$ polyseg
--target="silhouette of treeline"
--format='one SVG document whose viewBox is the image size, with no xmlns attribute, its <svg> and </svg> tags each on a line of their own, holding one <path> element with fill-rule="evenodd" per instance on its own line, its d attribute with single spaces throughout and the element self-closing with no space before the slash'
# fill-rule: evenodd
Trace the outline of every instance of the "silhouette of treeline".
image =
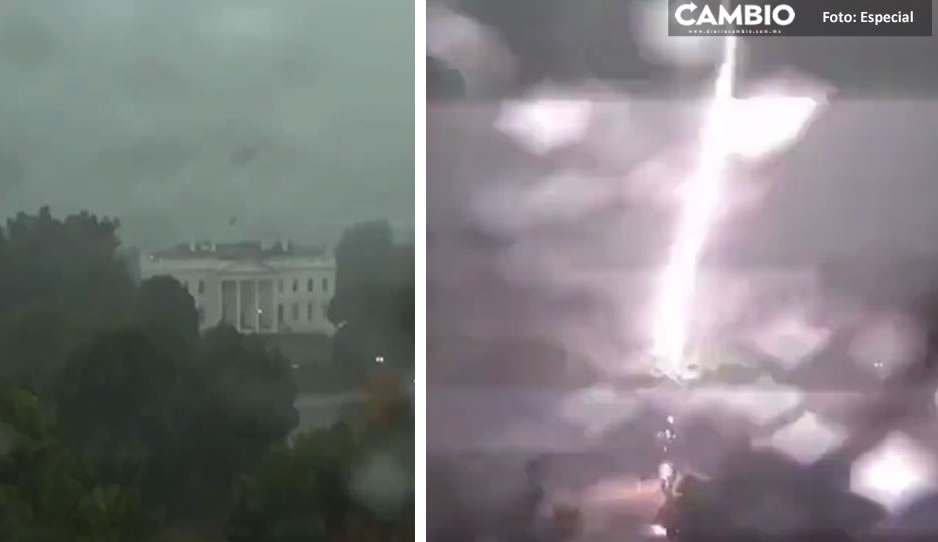
<svg viewBox="0 0 938 542">
<path fill-rule="evenodd" d="M 15 542 L 230 540 L 234 542 L 267 542 L 294 540 L 405 540 L 413 537 L 413 411 L 391 377 L 381 376 L 368 412 L 333 427 L 290 438 L 298 422 L 295 385 L 289 364 L 261 338 L 220 326 L 200 335 L 194 301 L 180 282 L 159 276 L 135 285 L 119 252 L 118 222 L 85 212 L 58 219 L 44 206 L 36 215 L 20 213 L 0 229 L 0 540 Z M 339 326 L 335 362 L 369 367 L 361 358 L 371 358 L 371 371 L 361 371 L 361 377 L 375 379 L 374 353 L 380 351 L 390 363 L 407 366 L 413 357 L 413 251 L 391 243 L 390 226 L 380 221 L 350 227 L 337 247 L 337 293 L 328 313 Z M 369 498 L 368 484 L 360 480 L 377 458 L 392 458 L 398 487 L 382 487 L 385 500 Z"/>
</svg>

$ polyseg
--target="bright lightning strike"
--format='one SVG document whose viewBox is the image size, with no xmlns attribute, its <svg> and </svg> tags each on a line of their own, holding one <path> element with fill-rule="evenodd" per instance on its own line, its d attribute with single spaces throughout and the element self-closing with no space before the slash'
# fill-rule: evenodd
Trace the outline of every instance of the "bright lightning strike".
<svg viewBox="0 0 938 542">
<path fill-rule="evenodd" d="M 687 193 L 679 226 L 660 285 L 660 295 L 654 316 L 652 353 L 658 370 L 665 375 L 678 380 L 684 380 L 690 314 L 700 256 L 720 202 L 728 163 L 733 153 L 732 123 L 728 122 L 733 112 L 735 77 L 737 58 L 737 38 L 733 36 L 724 37 L 722 59 L 715 82 L 713 99 L 705 115 L 700 143 L 701 147 L 698 168 L 687 184 Z"/>
<path fill-rule="evenodd" d="M 797 94 L 769 92 L 742 99 L 734 98 L 737 57 L 737 37 L 728 35 L 723 41 L 722 58 L 715 82 L 713 98 L 706 109 L 700 136 L 700 152 L 696 170 L 685 186 L 682 212 L 678 229 L 661 282 L 653 319 L 652 354 L 655 372 L 679 381 L 696 378 L 687 348 L 695 286 L 700 256 L 722 202 L 730 164 L 736 158 L 753 160 L 764 157 L 785 147 L 800 137 L 829 93 L 829 89 L 816 89 L 807 96 L 807 84 Z"/>
</svg>

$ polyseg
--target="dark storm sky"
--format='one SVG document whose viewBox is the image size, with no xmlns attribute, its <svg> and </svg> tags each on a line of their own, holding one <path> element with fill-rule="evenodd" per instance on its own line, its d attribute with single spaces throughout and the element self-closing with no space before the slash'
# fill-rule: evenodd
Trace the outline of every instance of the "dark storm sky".
<svg viewBox="0 0 938 542">
<path fill-rule="evenodd" d="M 59 213 L 84 208 L 123 219 L 125 237 L 132 243 L 160 245 L 193 238 L 291 238 L 330 243 L 350 221 L 385 217 L 412 232 L 413 214 L 413 65 L 412 60 L 413 4 L 397 0 L 267 0 L 9 0 L 0 7 L 0 206 L 2 215 L 48 203 Z"/>
<path fill-rule="evenodd" d="M 805 137 L 772 168 L 773 188 L 759 212 L 751 214 L 735 232 L 747 250 L 766 256 L 810 260 L 858 252 L 900 253 L 938 251 L 938 70 L 934 69 L 938 43 L 932 38 L 772 38 L 746 41 L 746 78 L 753 79 L 787 66 L 831 83 L 840 94 Z M 519 75 L 515 89 L 544 80 L 575 82 L 589 77 L 650 89 L 671 87 L 679 80 L 673 68 L 651 62 L 640 51 L 629 31 L 630 3 L 595 0 L 589 2 L 466 0 L 461 9 L 496 30 L 518 61 Z M 441 185 L 431 188 L 430 219 L 452 220 L 453 213 L 434 215 L 434 197 L 442 202 L 458 183 L 459 174 L 434 168 L 434 160 L 445 161 L 442 151 L 429 156 L 431 180 Z M 517 156 L 503 150 L 490 150 L 506 160 L 463 160 L 479 169 L 471 178 L 502 176 Z M 453 144 L 482 155 L 481 147 L 499 147 L 481 124 L 474 128 L 464 127 L 466 141 Z M 648 89 L 634 99 L 654 98 L 657 91 Z"/>
</svg>

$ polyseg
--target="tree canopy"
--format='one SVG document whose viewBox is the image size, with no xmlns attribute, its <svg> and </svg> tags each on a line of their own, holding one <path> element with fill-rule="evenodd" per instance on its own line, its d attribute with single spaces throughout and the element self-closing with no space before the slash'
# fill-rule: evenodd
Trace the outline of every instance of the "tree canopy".
<svg viewBox="0 0 938 542">
<path fill-rule="evenodd" d="M 372 394 L 374 403 L 368 417 L 350 420 L 329 428 L 301 433 L 288 444 L 271 450 L 253 476 L 244 479 L 239 487 L 229 529 L 231 542 L 284 542 L 296 540 L 352 540 L 401 541 L 413 539 L 414 492 L 413 413 L 399 393 L 385 387 L 390 393 Z"/>
<path fill-rule="evenodd" d="M 120 242 L 116 233 L 120 222 L 110 219 L 100 219 L 94 215 L 84 212 L 67 216 L 64 220 L 53 218 L 49 207 L 42 207 L 36 215 L 21 213 L 8 220 L 0 242 L 0 316 L 22 307 L 37 305 L 50 306 L 108 320 L 126 317 L 134 287 L 125 262 L 119 255 Z"/>
<path fill-rule="evenodd" d="M 156 276 L 143 281 L 138 288 L 134 306 L 134 314 L 135 320 L 154 332 L 161 334 L 164 339 L 178 342 L 180 347 L 191 346 L 197 341 L 199 334 L 199 314 L 194 300 L 185 287 L 174 278 L 166 276 Z"/>
<path fill-rule="evenodd" d="M 112 486 L 96 485 L 85 465 L 63 442 L 53 415 L 42 407 L 34 394 L 6 383 L 0 383 L 0 441 L 3 445 L 0 463 L 0 539 L 13 542 L 55 542 L 59 541 L 116 542 L 128 541 L 144 535 L 153 522 L 145 513 L 136 490 Z"/>
<path fill-rule="evenodd" d="M 465 96 L 465 82 L 459 71 L 453 68 L 440 58 L 428 54 L 426 57 L 426 64 L 427 96 L 428 100 L 439 100 L 458 99 Z"/>
<path fill-rule="evenodd" d="M 363 222 L 345 230 L 335 250 L 336 264 L 336 290 L 328 310 L 328 317 L 337 328 L 335 339 L 335 363 L 369 369 L 377 362 L 404 368 L 413 367 L 414 322 L 414 254 L 412 246 L 399 245 L 394 242 L 390 226 L 386 221 Z"/>
</svg>

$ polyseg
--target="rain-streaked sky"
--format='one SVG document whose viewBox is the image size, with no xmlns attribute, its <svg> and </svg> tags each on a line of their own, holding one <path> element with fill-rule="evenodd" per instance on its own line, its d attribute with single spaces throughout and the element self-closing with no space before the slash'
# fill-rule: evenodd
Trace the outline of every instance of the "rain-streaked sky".
<svg viewBox="0 0 938 542">
<path fill-rule="evenodd" d="M 387 218 L 409 235 L 413 220 L 413 4 L 397 0 L 7 0 L 0 8 L 0 212 L 4 215 L 50 203 L 57 214 L 82 209 L 121 218 L 126 242 L 151 246 L 202 238 L 290 238 L 315 242 L 334 242 L 343 227 L 357 220 Z"/>
</svg>

